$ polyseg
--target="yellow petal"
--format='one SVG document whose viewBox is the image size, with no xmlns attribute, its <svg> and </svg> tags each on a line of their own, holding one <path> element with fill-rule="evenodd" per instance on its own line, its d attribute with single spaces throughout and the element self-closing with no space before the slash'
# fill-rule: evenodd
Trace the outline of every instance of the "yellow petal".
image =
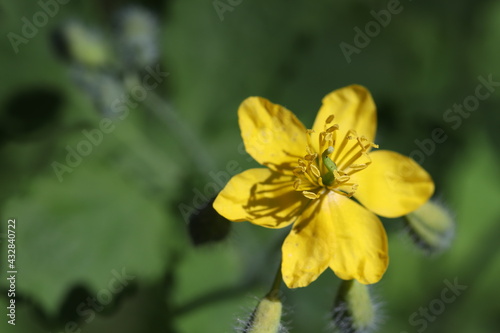
<svg viewBox="0 0 500 333">
<path fill-rule="evenodd" d="M 233 177 L 219 194 L 213 204 L 214 209 L 221 215 L 230 220 L 236 222 L 248 221 L 261 226 L 271 228 L 281 228 L 287 226 L 293 222 L 303 209 L 303 207 L 309 200 L 304 197 L 301 192 L 295 191 L 293 187 L 294 177 L 285 175 L 263 168 L 247 170 Z"/>
<path fill-rule="evenodd" d="M 364 136 L 372 143 L 375 137 L 377 124 L 376 109 L 373 99 L 369 91 L 365 87 L 357 85 L 352 85 L 334 91 L 324 97 L 322 101 L 322 105 L 319 111 L 313 126 L 314 133 L 313 140 L 314 148 L 318 151 L 318 134 L 325 130 L 325 122 L 328 117 L 333 114 L 334 118 L 330 126 L 334 124 L 339 124 L 339 129 L 337 135 L 336 149 L 338 147 L 349 130 L 355 130 L 359 136 Z"/>
<path fill-rule="evenodd" d="M 258 97 L 251 97 L 242 102 L 238 110 L 239 124 L 246 150 L 256 161 L 276 171 L 284 172 L 288 174 L 292 174 L 293 168 L 292 164 L 296 165 L 298 158 L 303 158 L 306 153 L 307 140 L 306 137 L 306 129 L 302 123 L 298 120 L 294 114 L 282 106 L 272 103 L 266 99 Z"/>
<path fill-rule="evenodd" d="M 318 278 L 321 273 L 328 267 L 331 255 L 331 238 L 330 236 L 333 232 L 333 224 L 330 216 L 322 208 L 324 201 L 324 196 L 310 203 L 296 222 L 293 228 L 283 244 L 282 249 L 282 276 L 285 283 L 289 288 L 305 287 Z"/>
<path fill-rule="evenodd" d="M 434 184 L 429 174 L 419 165 L 413 160 L 396 152 L 381 150 L 368 154 L 372 160 L 372 164 L 365 169 L 353 175 L 351 180 L 359 185 L 357 190 L 355 196 L 363 205 L 378 215 L 391 218 L 405 215 L 415 210 L 427 201 L 432 195 L 434 191 Z"/>
<path fill-rule="evenodd" d="M 387 249 L 387 237 L 382 225 L 376 216 L 353 201 L 341 195 L 331 192 L 312 202 L 297 221 L 283 244 L 282 251 L 283 256 L 282 269 L 283 280 L 289 288 L 305 287 L 312 282 L 329 266 L 342 279 L 355 279 L 362 283 L 367 284 L 375 283 L 381 278 L 387 267 L 388 262 Z"/>
<path fill-rule="evenodd" d="M 388 264 L 388 246 L 386 233 L 382 224 L 376 215 L 366 209 L 347 197 L 334 193 L 329 193 L 326 207 L 328 207 L 330 218 L 333 222 L 333 228 L 330 267 L 339 278 L 346 280 L 355 279 L 363 284 L 372 284 L 377 282 L 381 279 L 387 268 Z"/>
</svg>

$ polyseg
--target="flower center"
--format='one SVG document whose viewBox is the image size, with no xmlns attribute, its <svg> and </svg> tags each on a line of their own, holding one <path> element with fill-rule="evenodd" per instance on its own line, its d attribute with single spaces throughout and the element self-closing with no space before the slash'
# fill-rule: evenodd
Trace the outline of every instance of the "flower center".
<svg viewBox="0 0 500 333">
<path fill-rule="evenodd" d="M 305 197 L 311 199 L 318 199 L 320 195 L 329 191 L 333 191 L 344 196 L 351 197 L 359 185 L 351 181 L 351 176 L 356 173 L 368 167 L 371 162 L 368 152 L 370 148 L 378 148 L 378 145 L 371 142 L 363 136 L 358 136 L 354 130 L 350 130 L 342 137 L 339 136 L 339 124 L 331 125 L 335 116 L 331 115 L 325 120 L 324 131 L 320 132 L 318 136 L 318 146 L 321 156 L 312 149 L 313 131 L 309 129 L 307 132 L 309 144 L 306 148 L 307 154 L 302 158 L 298 160 L 298 165 L 293 171 L 296 179 L 293 185 L 295 190 L 302 192 Z"/>
</svg>

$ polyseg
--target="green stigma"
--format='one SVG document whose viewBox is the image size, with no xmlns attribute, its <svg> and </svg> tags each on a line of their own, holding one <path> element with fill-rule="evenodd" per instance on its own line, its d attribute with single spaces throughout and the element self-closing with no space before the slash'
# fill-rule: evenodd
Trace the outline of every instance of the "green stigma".
<svg viewBox="0 0 500 333">
<path fill-rule="evenodd" d="M 331 185 L 335 179 L 334 172 L 337 168 L 336 164 L 328 157 L 334 150 L 333 146 L 329 146 L 322 154 L 322 160 L 324 165 L 327 169 L 328 171 L 326 174 L 322 176 L 323 184 L 327 186 Z"/>
</svg>

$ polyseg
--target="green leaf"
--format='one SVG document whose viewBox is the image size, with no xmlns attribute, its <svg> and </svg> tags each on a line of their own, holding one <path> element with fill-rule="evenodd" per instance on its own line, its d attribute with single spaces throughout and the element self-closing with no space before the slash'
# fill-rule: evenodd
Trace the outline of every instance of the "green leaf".
<svg viewBox="0 0 500 333">
<path fill-rule="evenodd" d="M 248 289 L 238 283 L 242 270 L 242 262 L 237 253 L 226 244 L 194 249 L 185 252 L 182 260 L 177 267 L 175 280 L 177 284 L 174 289 L 172 302 L 178 306 L 175 316 L 178 329 L 181 333 L 206 332 L 229 332 L 236 321 L 234 316 L 240 310 L 241 302 L 241 296 L 247 293 Z"/>
<path fill-rule="evenodd" d="M 47 313 L 54 314 L 58 309 L 68 290 L 78 284 L 88 288 L 92 295 L 107 287 L 117 271 L 134 277 L 135 282 L 142 280 L 151 281 L 159 278 L 165 270 L 169 258 L 168 254 L 177 238 L 174 229 L 162 204 L 144 197 L 116 173 L 95 163 L 83 166 L 60 183 L 53 174 L 37 178 L 25 193 L 8 201 L 2 213 L 2 222 L 9 218 L 15 218 L 17 222 L 16 235 L 16 248 L 17 290 L 43 307 Z M 2 277 L 1 283 L 4 287 L 6 279 Z"/>
</svg>

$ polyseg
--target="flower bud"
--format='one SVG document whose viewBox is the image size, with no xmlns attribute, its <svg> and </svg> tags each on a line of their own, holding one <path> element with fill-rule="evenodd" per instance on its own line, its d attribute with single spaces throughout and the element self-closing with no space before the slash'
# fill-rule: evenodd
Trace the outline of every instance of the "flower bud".
<svg viewBox="0 0 500 333">
<path fill-rule="evenodd" d="M 434 201 L 429 201 L 413 212 L 405 216 L 409 233 L 413 241 L 421 248 L 428 252 L 433 253 L 439 252 L 445 249 L 449 246 L 454 235 L 455 223 L 449 211 L 441 204 L 439 204 Z"/>
<path fill-rule="evenodd" d="M 332 313 L 332 327 L 336 332 L 347 333 L 358 333 L 371 331 L 376 326 L 377 320 L 376 304 L 375 306 L 370 295 L 369 286 L 360 283 L 355 280 L 343 280 L 336 299 Z"/>
<path fill-rule="evenodd" d="M 60 33 L 65 45 L 67 54 L 70 59 L 87 67 L 102 67 L 110 63 L 111 59 L 111 51 L 107 42 L 103 36 L 97 32 L 93 31 L 86 27 L 78 21 L 70 21 L 62 29 Z"/>
<path fill-rule="evenodd" d="M 158 61 L 159 56 L 158 39 L 158 33 L 159 31 L 157 18 L 150 12 L 140 7 L 128 7 L 120 12 L 117 18 L 117 29 L 119 53 L 126 65 L 136 68 L 143 68 Z"/>
<path fill-rule="evenodd" d="M 269 293 L 265 298 L 261 300 L 253 312 L 243 330 L 244 333 L 281 333 L 283 328 L 281 324 L 282 304 L 278 297 Z"/>
</svg>

